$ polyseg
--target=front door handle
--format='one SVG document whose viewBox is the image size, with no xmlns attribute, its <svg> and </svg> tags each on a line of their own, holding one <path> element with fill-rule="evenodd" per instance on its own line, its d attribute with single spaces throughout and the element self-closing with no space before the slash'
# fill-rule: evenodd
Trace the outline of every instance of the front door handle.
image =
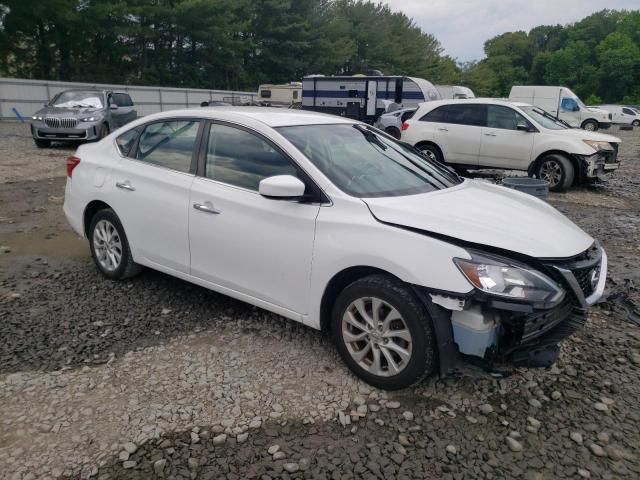
<svg viewBox="0 0 640 480">
<path fill-rule="evenodd" d="M 127 181 L 123 182 L 116 182 L 116 187 L 122 189 L 130 191 L 135 191 L 135 188 Z"/>
<path fill-rule="evenodd" d="M 220 214 L 221 212 L 213 207 L 212 205 L 208 205 L 204 204 L 194 203 L 193 206 L 194 209 L 207 213 L 214 214 Z"/>
<path fill-rule="evenodd" d="M 494 133 L 485 133 L 485 136 L 494 137 L 498 136 Z"/>
<path fill-rule="evenodd" d="M 443 131 L 448 132 L 448 129 L 443 127 L 438 128 L 439 131 Z"/>
</svg>

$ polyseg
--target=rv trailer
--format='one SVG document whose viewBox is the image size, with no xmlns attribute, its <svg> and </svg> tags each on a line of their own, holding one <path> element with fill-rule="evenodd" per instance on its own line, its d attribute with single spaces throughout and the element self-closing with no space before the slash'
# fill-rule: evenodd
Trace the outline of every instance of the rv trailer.
<svg viewBox="0 0 640 480">
<path fill-rule="evenodd" d="M 301 102 L 302 85 L 301 82 L 289 82 L 291 83 L 278 85 L 274 84 L 263 84 L 259 86 L 258 97 L 260 104 L 264 106 L 281 106 L 286 107 Z"/>
<path fill-rule="evenodd" d="M 398 108 L 417 107 L 420 103 L 441 99 L 440 94 L 430 82 L 420 78 L 400 76 L 308 76 L 303 78 L 302 87 L 302 109 L 338 115 L 370 123 L 374 122 L 387 108 L 390 103 L 396 103 Z"/>
</svg>

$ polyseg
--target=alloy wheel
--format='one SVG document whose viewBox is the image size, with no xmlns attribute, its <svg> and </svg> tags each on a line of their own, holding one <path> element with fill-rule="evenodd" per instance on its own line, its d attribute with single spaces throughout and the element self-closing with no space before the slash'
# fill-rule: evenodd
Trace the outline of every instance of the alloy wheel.
<svg viewBox="0 0 640 480">
<path fill-rule="evenodd" d="M 121 238 L 115 226 L 107 220 L 103 219 L 96 224 L 93 233 L 93 244 L 97 260 L 101 267 L 110 272 L 115 271 L 120 265 L 122 259 L 123 249 Z"/>
<path fill-rule="evenodd" d="M 542 164 L 540 171 L 540 178 L 548 182 L 551 188 L 559 184 L 562 178 L 562 167 L 558 161 L 554 160 L 548 160 Z"/>
<path fill-rule="evenodd" d="M 430 160 L 434 161 L 438 161 L 438 160 L 435 154 L 432 150 L 428 148 L 423 148 L 425 149 L 420 149 L 421 152 L 427 156 Z"/>
<path fill-rule="evenodd" d="M 411 333 L 405 321 L 399 311 L 383 300 L 373 297 L 363 297 L 357 299 L 350 304 L 345 311 L 342 320 L 342 336 L 348 352 L 356 363 L 362 368 L 373 375 L 387 377 L 396 375 L 406 368 L 412 356 L 412 349 L 413 345 Z"/>
<path fill-rule="evenodd" d="M 588 131 L 595 131 L 596 129 L 595 124 L 591 122 L 589 122 L 585 124 L 584 129 Z"/>
</svg>

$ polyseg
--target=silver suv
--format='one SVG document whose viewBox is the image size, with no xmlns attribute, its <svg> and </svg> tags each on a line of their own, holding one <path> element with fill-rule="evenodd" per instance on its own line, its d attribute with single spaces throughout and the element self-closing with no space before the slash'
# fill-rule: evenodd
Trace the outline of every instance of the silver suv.
<svg viewBox="0 0 640 480">
<path fill-rule="evenodd" d="M 49 147 L 52 141 L 85 141 L 98 140 L 104 137 L 114 130 L 137 118 L 137 114 L 132 100 L 128 93 L 119 91 L 88 89 L 75 89 L 61 92 L 32 116 L 31 129 L 32 136 L 37 147 L 42 148 Z"/>
</svg>

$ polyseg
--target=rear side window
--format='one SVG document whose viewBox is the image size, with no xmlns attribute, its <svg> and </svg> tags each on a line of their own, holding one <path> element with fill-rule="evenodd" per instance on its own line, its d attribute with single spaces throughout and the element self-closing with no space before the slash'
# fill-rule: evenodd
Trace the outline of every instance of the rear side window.
<svg viewBox="0 0 640 480">
<path fill-rule="evenodd" d="M 200 122 L 193 120 L 175 120 L 155 123 L 146 126 L 141 134 L 135 158 L 145 162 L 185 173 L 190 171 L 194 147 Z"/>
<path fill-rule="evenodd" d="M 286 157 L 272 146 L 265 140 L 245 130 L 221 124 L 212 124 L 210 128 L 205 170 L 206 177 L 227 184 L 251 190 L 257 191 L 261 180 L 265 178 L 277 175 L 292 175 L 299 178 L 298 168 Z"/>
<path fill-rule="evenodd" d="M 449 105 L 444 105 L 433 110 L 424 115 L 420 120 L 421 121 L 442 123 L 446 122 L 446 118 L 447 112 Z"/>
<path fill-rule="evenodd" d="M 524 117 L 514 110 L 508 107 L 496 105 L 487 105 L 487 127 L 492 128 L 513 130 L 517 130 L 517 126 L 519 123 L 530 124 Z"/>
<path fill-rule="evenodd" d="M 139 135 L 139 129 L 132 129 L 116 137 L 116 144 L 122 156 L 130 156 L 131 151 Z"/>
<path fill-rule="evenodd" d="M 478 104 L 450 104 L 447 114 L 447 123 L 475 126 L 485 126 L 486 122 L 487 110 L 486 105 Z"/>
</svg>

